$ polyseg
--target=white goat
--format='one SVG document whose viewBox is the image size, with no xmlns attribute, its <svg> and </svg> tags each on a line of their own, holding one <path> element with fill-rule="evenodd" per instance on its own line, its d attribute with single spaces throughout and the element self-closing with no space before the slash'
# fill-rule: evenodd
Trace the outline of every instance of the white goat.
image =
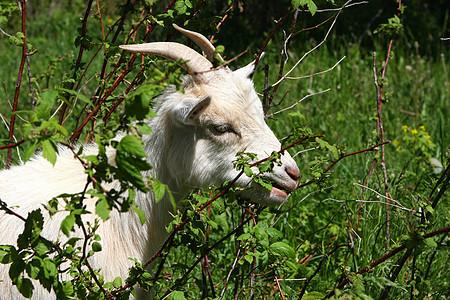
<svg viewBox="0 0 450 300">
<path fill-rule="evenodd" d="M 165 42 L 122 46 L 125 50 L 159 55 L 169 59 L 186 61 L 184 68 L 194 73 L 183 79 L 184 95 L 171 89 L 159 96 L 156 111 L 159 116 L 148 121 L 154 133 L 142 137 L 154 178 L 168 185 L 178 203 L 195 187 L 206 187 L 234 179 L 238 173 L 232 163 L 239 151 L 256 153 L 259 159 L 269 156 L 273 151 L 279 151 L 281 145 L 265 122 L 262 106 L 249 77 L 254 71 L 254 63 L 233 72 L 227 68 L 212 69 L 212 63 L 197 52 L 181 44 Z M 170 220 L 171 201 L 166 198 L 156 204 L 153 193 L 137 193 L 135 201 L 145 214 L 147 221 L 141 226 L 138 216 L 133 212 L 121 214 L 116 211 L 111 212 L 110 219 L 102 223 L 97 232 L 102 238 L 102 250 L 88 260 L 94 268 L 100 268 L 107 282 L 118 276 L 126 279 L 128 268 L 134 264 L 129 258 L 135 258 L 143 262 L 156 252 L 167 235 L 165 226 Z M 49 200 L 64 193 L 78 193 L 84 190 L 87 176 L 83 167 L 70 150 L 61 148 L 55 166 L 41 156 L 36 156 L 23 165 L 13 167 L 9 170 L 0 171 L 0 199 L 5 202 L 19 214 L 26 217 L 28 212 L 41 207 Z M 283 203 L 288 196 L 286 192 L 296 189 L 299 171 L 295 163 L 288 153 L 284 153 L 281 158 L 282 165 L 276 165 L 273 173 L 264 174 L 275 184 L 271 191 L 267 191 L 244 175 L 236 181 L 235 185 L 247 189 L 242 193 L 252 201 L 266 205 L 273 205 Z M 0 212 L 0 244 L 16 245 L 17 235 L 23 231 L 23 222 L 16 217 Z M 46 212 L 42 235 L 48 239 L 65 241 L 65 236 L 60 233 L 60 224 L 67 214 L 60 212 L 50 218 Z M 13 286 L 8 275 L 9 265 L 0 265 L 0 299 L 18 299 L 23 298 Z M 198 44 L 211 60 L 214 55 L 214 46 L 202 35 L 176 27 Z M 45 299 L 54 298 L 35 281 L 34 299 Z M 95 211 L 96 198 L 86 198 L 84 202 L 88 211 Z M 83 153 L 88 155 L 97 153 L 96 145 L 87 145 Z M 83 220 L 93 222 L 95 214 L 83 215 Z M 109 149 L 108 158 L 114 163 L 115 151 Z M 138 298 L 148 297 L 143 293 L 138 294 Z M 117 182 L 103 188 L 113 188 Z"/>
</svg>

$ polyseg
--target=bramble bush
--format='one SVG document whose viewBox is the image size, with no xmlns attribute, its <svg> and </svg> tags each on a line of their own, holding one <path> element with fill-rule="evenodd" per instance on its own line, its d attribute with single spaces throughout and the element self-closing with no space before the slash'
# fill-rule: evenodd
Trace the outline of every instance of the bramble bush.
<svg viewBox="0 0 450 300">
<path fill-rule="evenodd" d="M 122 52 L 117 46 L 133 42 L 173 40 L 172 23 L 183 25 L 207 36 L 221 36 L 233 24 L 242 22 L 240 13 L 257 9 L 257 4 L 228 1 L 224 4 L 196 0 L 158 1 L 88 1 L 48 1 L 48 11 L 42 11 L 32 1 L 0 2 L 0 64 L 0 78 L 4 92 L 0 102 L 0 116 L 4 125 L 0 130 L 0 165 L 5 168 L 28 159 L 38 151 L 54 165 L 59 147 L 70 147 L 85 168 L 92 186 L 77 194 L 61 195 L 65 211 L 70 212 L 61 224 L 61 232 L 69 238 L 64 244 L 44 239 L 40 234 L 44 226 L 42 208 L 53 214 L 60 210 L 57 199 L 49 199 L 48 205 L 25 216 L 17 215 L 7 203 L 0 202 L 1 209 L 26 223 L 16 246 L 0 245 L 0 263 L 10 264 L 10 278 L 25 298 L 33 296 L 33 278 L 62 299 L 126 299 L 132 294 L 134 284 L 153 292 L 156 298 L 181 299 L 207 298 L 220 299 L 288 298 L 293 299 L 348 298 L 411 298 L 444 299 L 449 296 L 448 277 L 448 159 L 448 50 L 437 59 L 420 56 L 419 50 L 395 45 L 410 28 L 403 25 L 404 7 L 401 1 L 392 1 L 399 8 L 370 29 L 378 47 L 373 55 L 355 45 L 340 45 L 342 37 L 333 36 L 333 27 L 343 19 L 347 21 L 353 17 L 345 12 L 364 8 L 364 3 L 302 0 L 283 2 L 284 12 L 259 35 L 263 44 L 247 41 L 250 51 L 267 53 L 253 79 L 261 94 L 269 125 L 282 139 L 283 149 L 292 153 L 301 168 L 299 187 L 282 207 L 264 207 L 244 201 L 230 182 L 193 193 L 177 207 L 173 220 L 167 227 L 169 237 L 157 256 L 146 262 L 136 261 L 127 278 L 117 278 L 112 282 L 104 282 L 100 272 L 91 268 L 86 259 L 102 250 L 102 237 L 95 232 L 113 209 L 127 214 L 132 209 L 145 223 L 145 218 L 133 200 L 136 191 L 153 192 L 158 200 L 171 191 L 155 178 L 143 178 L 140 173 L 150 169 L 138 137 L 151 131 L 143 120 L 153 117 L 152 99 L 170 85 L 177 87 L 184 72 L 176 63 L 152 56 L 138 56 Z M 235 167 L 270 190 L 272 184 L 251 170 L 255 164 L 261 173 L 270 171 L 277 162 L 279 152 L 252 165 L 253 153 L 237 153 Z M 243 53 L 239 42 L 218 39 L 217 50 L 226 53 Z M 82 157 L 81 151 L 71 146 L 76 142 L 81 145 L 89 141 L 98 145 L 99 155 Z M 87 194 L 98 197 L 95 213 L 86 211 L 82 201 Z M 109 166 L 105 148 L 109 146 L 117 148 L 117 166 Z M 101 186 L 114 180 L 121 181 L 120 191 L 106 191 Z M 79 247 L 72 231 L 76 227 L 82 229 L 84 246 Z M 83 223 L 83 215 L 96 213 L 99 221 L 92 224 Z M 320 40 L 307 34 L 316 27 L 324 33 Z M 118 130 L 128 135 L 119 142 L 112 140 Z M 239 54 L 233 63 L 246 64 Z M 70 276 L 62 281 L 62 273 Z"/>
</svg>

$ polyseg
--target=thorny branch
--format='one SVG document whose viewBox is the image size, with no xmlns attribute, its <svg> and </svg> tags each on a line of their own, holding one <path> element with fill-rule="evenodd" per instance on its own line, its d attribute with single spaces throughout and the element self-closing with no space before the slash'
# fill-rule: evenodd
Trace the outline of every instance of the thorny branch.
<svg viewBox="0 0 450 300">
<path fill-rule="evenodd" d="M 383 89 L 379 85 L 376 68 L 376 54 L 374 51 L 373 58 L 373 68 L 375 83 L 377 94 L 377 134 L 379 135 L 382 142 L 385 140 L 381 109 L 382 109 L 382 105 Z M 389 195 L 389 187 L 387 177 L 386 165 L 385 160 L 385 148 L 383 145 L 381 148 L 381 160 L 380 165 L 382 169 L 383 173 L 385 192 L 385 196 L 388 197 Z M 390 199 L 386 198 L 386 237 L 387 243 L 386 248 L 389 249 L 390 231 L 390 219 L 388 203 L 389 205 L 389 200 Z M 387 57 L 386 63 L 383 69 L 382 79 L 384 79 L 385 71 L 387 66 L 387 62 L 390 55 L 392 40 L 391 40 Z"/>
<path fill-rule="evenodd" d="M 350 153 L 342 155 L 336 160 L 329 165 L 322 173 L 324 174 L 326 173 L 332 168 L 341 160 L 347 157 L 359 154 L 365 152 L 372 151 L 385 144 L 390 143 L 390 141 L 386 141 L 382 143 L 380 143 L 378 144 L 365 149 Z M 316 182 L 317 181 L 316 179 L 312 179 L 312 180 L 298 186 L 298 188 L 301 188 L 309 185 Z"/>
<path fill-rule="evenodd" d="M 207 202 L 197 210 L 198 213 L 208 206 L 214 201 L 229 191 L 229 190 L 238 179 L 245 173 L 242 169 L 239 174 L 220 192 L 217 195 Z M 323 135 L 317 135 L 315 136 L 308 136 L 300 139 L 283 148 L 279 151 L 277 152 L 280 154 L 299 143 L 306 141 L 306 140 L 318 137 L 323 137 Z M 257 165 L 270 159 L 271 158 L 270 156 L 265 158 L 251 164 L 250 167 L 253 167 Z"/>
<path fill-rule="evenodd" d="M 28 56 L 27 52 L 26 29 L 26 1 L 17 1 L 18 6 L 21 13 L 22 31 L 23 36 L 22 41 L 23 41 L 22 52 L 22 56 L 19 68 L 14 97 L 11 120 L 10 121 L 9 140 L 13 141 L 14 135 L 14 130 L 16 115 L 14 112 L 17 110 L 20 90 L 23 72 L 25 61 Z M 9 169 L 11 165 L 13 160 L 12 153 L 12 148 L 8 148 L 6 169 Z"/>
<path fill-rule="evenodd" d="M 2 146 L 0 146 L 0 150 L 2 149 L 13 148 L 18 146 L 24 142 L 26 141 L 23 139 L 19 141 L 18 142 Z"/>
<path fill-rule="evenodd" d="M 89 0 L 89 1 L 87 5 L 84 17 L 82 21 L 81 38 L 80 47 L 77 59 L 73 73 L 73 77 L 74 81 L 72 83 L 70 88 L 68 89 L 73 89 L 77 75 L 78 67 L 79 69 L 85 46 L 84 48 L 84 43 L 83 38 L 84 40 L 87 30 L 87 21 L 91 8 L 93 1 L 94 0 Z M 68 104 L 66 103 L 65 102 L 61 111 L 59 122 L 59 124 L 63 125 L 65 117 Z"/>
<path fill-rule="evenodd" d="M 374 82 L 376 90 L 377 100 L 377 123 L 376 130 L 381 142 L 385 142 L 385 139 L 382 118 L 383 89 L 382 84 L 385 78 L 386 71 L 389 60 L 390 59 L 393 42 L 393 37 L 389 43 L 386 59 L 383 66 L 381 74 L 381 79 L 379 80 L 377 76 L 376 61 L 376 52 L 373 53 L 373 66 Z M 386 249 L 390 248 L 389 247 L 390 233 L 390 220 L 389 209 L 388 205 L 390 196 L 389 189 L 385 159 L 385 148 L 383 145 L 381 148 L 381 160 L 380 165 L 382 169 L 384 182 L 386 201 Z M 367 186 L 368 182 L 372 175 L 378 160 L 377 155 L 375 157 L 365 181 L 364 186 Z M 358 214 L 358 221 L 356 227 L 359 225 L 359 220 L 362 212 L 363 206 L 361 202 L 360 208 Z M 400 9 L 402 5 L 401 0 L 397 0 Z M 363 196 L 365 191 L 363 188 L 362 194 Z"/>
<path fill-rule="evenodd" d="M 132 54 L 129 60 L 127 65 L 124 69 L 118 76 L 111 86 L 99 99 L 95 106 L 92 110 L 84 119 L 81 124 L 77 127 L 72 135 L 69 139 L 70 142 L 77 140 L 87 123 L 93 119 L 101 108 L 108 98 L 122 82 L 127 74 L 131 71 L 135 61 L 138 56 L 137 54 Z M 145 36 L 142 40 L 146 41 L 157 25 L 156 23 L 150 25 L 147 29 Z M 110 79 L 119 65 L 123 57 L 123 53 L 119 59 L 119 60 L 114 69 L 110 74 L 108 80 Z M 162 13 L 166 13 L 175 3 L 175 0 L 173 0 L 166 8 Z M 139 72 L 135 77 L 136 80 L 140 74 Z M 132 86 L 130 85 L 127 89 L 131 90 Z M 144 23 L 143 22 L 139 22 L 139 26 Z M 129 33 L 129 39 L 132 35 L 132 33 Z M 134 79 L 133 82 L 137 82 Z"/>
</svg>

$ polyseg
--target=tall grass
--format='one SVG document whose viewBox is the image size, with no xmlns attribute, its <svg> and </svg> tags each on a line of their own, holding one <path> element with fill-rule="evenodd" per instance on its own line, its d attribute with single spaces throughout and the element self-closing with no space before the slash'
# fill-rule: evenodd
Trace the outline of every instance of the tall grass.
<svg viewBox="0 0 450 300">
<path fill-rule="evenodd" d="M 233 194 L 213 202 L 209 216 L 197 217 L 176 236 L 164 262 L 160 277 L 154 287 L 156 295 L 182 295 L 189 299 L 207 297 L 228 299 L 233 298 L 280 298 L 296 299 L 301 295 L 311 298 L 323 298 L 346 277 L 352 282 L 336 293 L 337 297 L 358 297 L 368 299 L 378 297 L 387 286 L 393 286 L 390 299 L 421 298 L 443 299 L 449 296 L 448 277 L 448 239 L 446 233 L 426 240 L 422 235 L 448 226 L 450 213 L 447 193 L 433 209 L 427 202 L 448 163 L 449 151 L 449 51 L 436 57 L 421 57 L 416 49 L 399 43 L 387 66 L 382 114 L 386 141 L 386 164 L 391 201 L 389 207 L 385 205 L 383 171 L 378 167 L 367 182 L 373 160 L 380 158 L 372 151 L 346 157 L 333 168 L 325 181 L 298 189 L 283 207 L 262 208 L 236 201 Z M 373 52 L 377 53 L 376 66 L 378 73 L 387 52 L 387 45 L 380 44 L 374 49 L 365 49 L 353 44 L 343 42 L 341 37 L 331 37 L 326 43 L 307 57 L 292 73 L 291 77 L 306 77 L 299 79 L 286 79 L 280 86 L 273 103 L 281 103 L 268 111 L 268 123 L 285 144 L 294 127 L 309 127 L 314 133 L 323 134 L 328 143 L 336 145 L 345 153 L 352 153 L 375 145 L 380 141 L 376 131 L 377 98 L 373 68 Z M 76 2 L 81 8 L 79 15 L 59 9 L 47 16 L 33 19 L 28 24 L 28 39 L 38 51 L 30 57 L 34 91 L 53 89 L 72 76 L 77 47 L 73 44 L 84 4 Z M 0 113 L 7 121 L 11 116 L 11 105 L 21 51 L 3 33 L 0 37 Z M 290 149 L 302 171 L 301 184 L 314 177 L 311 165 L 321 156 L 332 159 L 332 154 L 314 144 Z M 266 51 L 266 56 L 254 78 L 258 90 L 263 91 L 265 81 L 264 66 L 269 65 L 269 83 L 276 81 L 279 54 L 283 41 L 274 38 Z M 372 272 L 356 273 L 393 249 L 407 243 L 412 252 L 396 280 L 389 282 L 401 253 L 374 267 Z M 88 95 L 93 94 L 95 79 L 101 67 L 101 56 L 93 64 L 80 91 Z M 29 78 L 24 74 L 18 110 L 30 110 L 32 96 L 28 87 Z M 299 39 L 290 46 L 286 71 L 306 52 Z M 202 261 L 202 267 L 194 268 L 185 282 L 178 281 L 208 248 L 228 235 L 235 228 L 240 229 L 215 246 Z M 19 120 L 15 133 L 18 140 L 25 137 Z M 290 106 L 309 94 L 313 95 L 287 110 L 275 115 L 279 110 Z M 433 170 L 432 158 L 443 164 L 443 170 Z M 8 138 L 8 131 L 3 124 L 0 128 L 0 139 Z M 6 165 L 6 152 L 0 153 L 0 166 Z M 345 56 L 343 60 L 329 72 L 313 75 L 330 68 Z M 98 29 L 93 38 L 100 44 L 102 37 Z M 90 19 L 91 27 L 98 28 L 97 19 Z M 324 169 L 331 163 L 325 160 L 318 166 Z M 289 246 L 284 249 L 273 249 L 278 243 Z M 251 222 L 239 228 L 245 218 L 251 218 Z M 242 65 L 249 62 L 241 59 L 235 63 Z M 387 209 L 390 213 L 389 224 L 386 219 Z M 74 124 L 68 123 L 68 128 L 73 129 Z M 207 197 L 210 191 L 203 191 Z"/>
</svg>

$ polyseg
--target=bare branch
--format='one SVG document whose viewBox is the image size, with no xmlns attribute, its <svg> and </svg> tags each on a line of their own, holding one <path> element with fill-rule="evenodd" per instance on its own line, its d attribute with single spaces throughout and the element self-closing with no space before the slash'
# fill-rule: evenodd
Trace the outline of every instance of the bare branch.
<svg viewBox="0 0 450 300">
<path fill-rule="evenodd" d="M 325 93 L 331 90 L 329 87 L 328 89 L 321 91 L 315 93 L 309 94 L 305 96 L 290 106 L 282 109 L 278 111 L 268 115 L 266 116 L 269 117 L 269 118 L 274 116 L 275 115 L 285 111 L 291 109 L 301 102 L 313 96 Z"/>
<path fill-rule="evenodd" d="M 238 248 L 237 251 L 236 257 L 233 263 L 225 281 L 224 286 L 220 295 L 219 300 L 221 300 L 223 297 L 226 290 L 226 288 L 232 273 L 236 267 L 237 264 L 239 260 L 240 248 Z"/>
<path fill-rule="evenodd" d="M 402 205 L 399 201 L 395 200 L 390 197 L 387 197 L 381 194 L 375 190 L 368 187 L 367 186 L 356 183 L 352 184 L 355 186 L 359 186 L 365 189 L 367 189 L 377 194 L 377 196 L 387 199 L 396 203 L 401 207 L 406 210 L 412 211 L 416 211 L 414 210 L 408 209 Z M 372 201 L 367 201 L 370 202 Z"/>
<path fill-rule="evenodd" d="M 386 203 L 385 201 L 373 200 L 360 200 L 350 199 L 340 200 L 332 198 L 328 198 L 322 201 L 332 201 L 340 203 L 354 202 L 365 203 L 381 203 L 386 205 Z M 411 209 L 409 209 L 405 207 L 400 205 L 396 205 L 391 203 L 388 203 L 388 205 L 404 210 L 411 212 L 415 212 L 417 210 Z M 392 200 L 391 198 L 390 200 Z"/>
<path fill-rule="evenodd" d="M 308 75 L 297 77 L 290 77 L 288 76 L 284 78 L 288 79 L 292 79 L 292 80 L 308 78 L 314 77 L 314 76 L 323 74 L 331 71 L 338 65 L 347 57 L 345 56 L 344 56 L 330 68 L 326 70 L 315 73 Z"/>
<path fill-rule="evenodd" d="M 342 11 L 351 1 L 352 0 L 349 0 L 342 6 L 336 14 L 332 23 L 325 36 L 323 40 L 314 47 L 305 53 L 294 65 L 289 71 L 276 82 L 272 84 L 269 88 L 272 88 L 280 84 L 303 60 L 303 59 L 322 45 L 327 39 L 336 22 L 338 17 Z"/>
</svg>

